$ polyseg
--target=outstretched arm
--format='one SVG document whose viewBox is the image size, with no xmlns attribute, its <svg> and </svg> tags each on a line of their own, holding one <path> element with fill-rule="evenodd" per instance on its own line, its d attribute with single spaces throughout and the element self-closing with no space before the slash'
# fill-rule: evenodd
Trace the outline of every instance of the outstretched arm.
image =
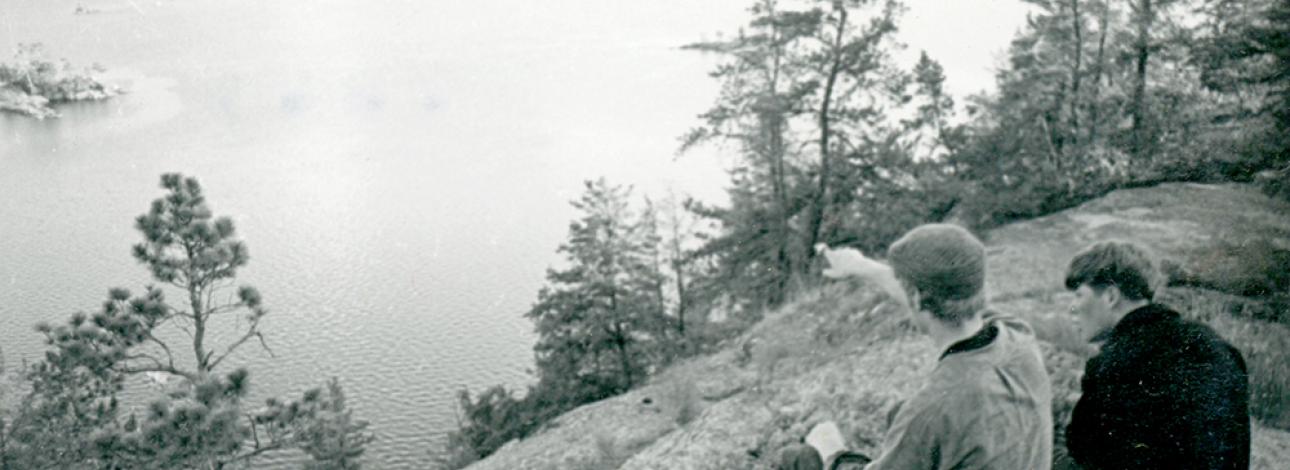
<svg viewBox="0 0 1290 470">
<path fill-rule="evenodd" d="M 894 301 L 903 306 L 907 307 L 907 294 L 896 277 L 893 270 L 889 265 L 865 256 L 858 250 L 854 248 L 845 248 L 833 249 L 821 244 L 816 246 L 816 250 L 823 255 L 830 266 L 821 272 L 825 277 L 835 279 L 852 278 L 859 278 L 878 287 L 887 293 Z"/>
</svg>

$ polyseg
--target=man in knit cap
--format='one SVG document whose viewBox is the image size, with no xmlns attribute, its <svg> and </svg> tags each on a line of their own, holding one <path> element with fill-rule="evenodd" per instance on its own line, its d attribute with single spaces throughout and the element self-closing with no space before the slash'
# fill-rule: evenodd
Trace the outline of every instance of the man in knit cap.
<svg viewBox="0 0 1290 470">
<path fill-rule="evenodd" d="M 931 337 L 937 363 L 921 390 L 906 400 L 896 413 L 887 432 L 880 454 L 865 469 L 1050 469 L 1053 433 L 1050 382 L 1031 329 L 1022 321 L 996 313 L 985 305 L 985 249 L 981 242 L 964 229 L 953 225 L 931 224 L 912 229 L 888 249 L 888 265 L 865 257 L 855 249 L 823 250 L 830 267 L 823 273 L 831 278 L 859 277 L 881 288 L 908 306 L 914 322 Z M 779 464 L 782 469 L 796 468 L 789 462 Z M 797 456 L 801 449 L 793 448 L 785 452 Z"/>
</svg>

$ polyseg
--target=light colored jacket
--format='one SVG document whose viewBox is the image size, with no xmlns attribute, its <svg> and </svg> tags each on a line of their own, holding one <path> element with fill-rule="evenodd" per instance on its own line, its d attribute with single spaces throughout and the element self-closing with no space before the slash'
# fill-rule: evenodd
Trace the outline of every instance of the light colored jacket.
<svg viewBox="0 0 1290 470">
<path fill-rule="evenodd" d="M 1023 321 L 988 311 L 984 314 L 985 326 L 977 335 L 952 345 L 941 358 L 922 389 L 906 401 L 894 418 L 883 445 L 882 453 L 866 470 L 964 469 L 1047 470 L 1051 468 L 1053 433 L 1050 381 L 1032 331 Z"/>
</svg>

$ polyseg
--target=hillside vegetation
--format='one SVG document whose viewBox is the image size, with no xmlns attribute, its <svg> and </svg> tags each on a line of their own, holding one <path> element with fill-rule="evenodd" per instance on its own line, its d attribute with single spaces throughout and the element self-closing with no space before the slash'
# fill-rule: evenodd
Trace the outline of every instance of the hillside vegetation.
<svg viewBox="0 0 1290 470">
<path fill-rule="evenodd" d="M 889 411 L 919 387 L 935 356 L 927 339 L 911 329 L 902 312 L 866 286 L 843 282 L 819 286 L 767 315 L 744 334 L 723 344 L 717 352 L 684 361 L 658 373 L 644 385 L 618 396 L 582 406 L 559 417 L 526 439 L 511 442 L 470 469 L 530 468 L 535 469 L 769 468 L 776 449 L 801 438 L 814 423 L 837 420 L 854 449 L 872 454 L 880 447 Z M 1290 204 L 1267 198 L 1250 185 L 1167 184 L 1151 188 L 1119 190 L 1075 208 L 1033 220 L 1011 224 L 983 234 L 989 248 L 989 288 L 998 309 L 1030 320 L 1039 332 L 1054 385 L 1054 411 L 1061 426 L 1078 396 L 1078 379 L 1084 360 L 1060 315 L 1069 299 L 1060 282 L 1065 265 L 1076 251 L 1090 242 L 1112 238 L 1140 241 L 1155 247 L 1171 268 L 1171 284 L 1161 299 L 1211 324 L 1244 352 L 1251 371 L 1255 428 L 1252 469 L 1274 469 L 1290 457 L 1290 333 L 1280 317 L 1286 280 L 1277 263 L 1290 251 Z"/>
<path fill-rule="evenodd" d="M 735 32 L 683 47 L 719 60 L 710 74 L 721 86 L 712 104 L 682 138 L 681 152 L 712 144 L 735 150 L 724 204 L 649 199 L 632 205 L 630 192 L 603 182 L 587 184 L 566 242 L 557 249 L 565 263 L 552 269 L 526 317 L 535 323 L 535 381 L 524 390 L 460 390 L 460 422 L 444 447 L 444 468 L 457 469 L 504 449 L 497 461 L 540 467 L 754 468 L 820 418 L 845 420 L 857 448 L 872 449 L 881 433 L 882 413 L 916 384 L 928 353 L 879 299 L 859 287 L 830 285 L 820 277 L 819 244 L 881 254 L 899 235 L 924 222 L 953 222 L 990 235 L 995 302 L 1030 319 L 1041 334 L 1058 389 L 1057 423 L 1064 421 L 1085 353 L 1057 313 L 1067 309 L 1059 278 L 1072 253 L 1094 240 L 1123 236 L 1159 247 L 1174 286 L 1162 298 L 1211 323 L 1247 351 L 1254 374 L 1254 412 L 1262 422 L 1284 428 L 1287 383 L 1282 368 L 1287 280 L 1284 207 L 1262 195 L 1290 196 L 1290 105 L 1289 0 L 1187 0 L 1183 1 L 1025 0 L 1031 9 L 996 69 L 994 90 L 965 98 L 946 93 L 946 70 L 926 50 L 910 68 L 895 61 L 904 3 L 898 0 L 799 1 L 749 0 L 747 23 Z"/>
</svg>

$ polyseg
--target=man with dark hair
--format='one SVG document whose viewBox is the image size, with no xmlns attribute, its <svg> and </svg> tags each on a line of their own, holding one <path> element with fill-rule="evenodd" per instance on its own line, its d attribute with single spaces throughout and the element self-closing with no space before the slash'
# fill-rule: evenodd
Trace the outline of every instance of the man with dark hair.
<svg viewBox="0 0 1290 470">
<path fill-rule="evenodd" d="M 859 276 L 890 292 L 896 300 L 907 302 L 914 322 L 930 336 L 939 360 L 922 389 L 904 402 L 892 420 L 880 454 L 865 469 L 1049 469 L 1051 465 L 1052 427 L 1050 381 L 1031 328 L 1020 320 L 996 313 L 985 306 L 985 249 L 979 240 L 961 227 L 933 223 L 915 228 L 889 247 L 888 266 L 868 258 L 853 249 L 823 250 L 830 266 L 823 274 L 832 278 Z M 783 452 L 780 468 L 820 468 L 796 446 Z"/>
<path fill-rule="evenodd" d="M 1083 391 L 1066 432 L 1067 447 L 1075 462 L 1088 469 L 1166 468 L 1173 469 L 1245 469 L 1249 467 L 1250 433 L 1247 374 L 1242 355 L 1207 326 L 1182 319 L 1178 313 L 1153 301 L 1159 273 L 1150 253 L 1138 245 L 1122 242 L 1102 242 L 1085 249 L 1071 261 L 1064 285 L 1076 295 L 1070 310 L 1085 338 L 1101 345 L 1099 354 L 1088 360 L 1081 386 Z"/>
</svg>

